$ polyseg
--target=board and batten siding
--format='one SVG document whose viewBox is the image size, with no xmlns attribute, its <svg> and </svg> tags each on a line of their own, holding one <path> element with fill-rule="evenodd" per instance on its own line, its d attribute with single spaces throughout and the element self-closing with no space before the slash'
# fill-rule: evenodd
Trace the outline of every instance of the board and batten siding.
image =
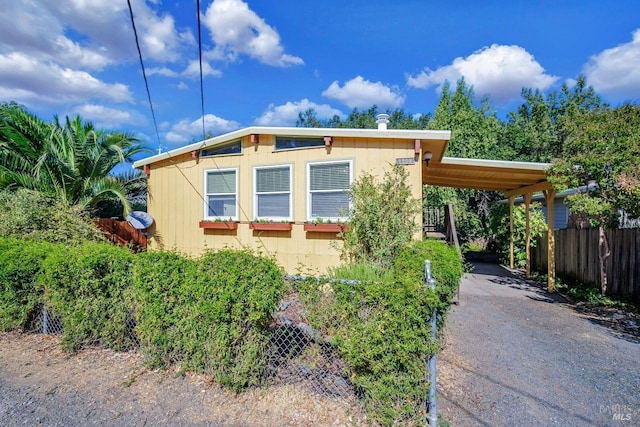
<svg viewBox="0 0 640 427">
<path fill-rule="evenodd" d="M 348 160 L 352 162 L 354 181 L 365 171 L 379 177 L 391 168 L 397 158 L 414 158 L 414 140 L 397 139 L 334 137 L 331 148 L 321 147 L 275 150 L 275 136 L 261 134 L 257 145 L 251 142 L 248 135 L 242 139 L 242 154 L 194 158 L 188 153 L 152 164 L 148 181 L 149 189 L 148 211 L 155 219 L 154 235 L 149 240 L 149 247 L 174 250 L 189 256 L 197 256 L 207 249 L 236 248 L 249 247 L 274 256 L 287 273 L 322 274 L 330 267 L 339 265 L 341 240 L 334 234 L 328 233 L 305 232 L 303 227 L 307 217 L 307 163 L 314 162 Z M 249 222 L 253 220 L 254 206 L 253 167 L 270 165 L 292 165 L 293 226 L 291 231 L 256 231 L 249 228 Z M 238 168 L 238 183 L 237 190 L 239 223 L 237 230 L 216 230 L 199 228 L 199 223 L 204 217 L 204 178 L 205 170 Z M 408 183 L 411 187 L 415 198 L 420 199 L 422 194 L 421 158 L 413 164 L 404 166 L 409 174 Z M 421 225 L 421 217 L 416 217 L 416 223 Z M 417 232 L 415 237 L 420 238 L 421 233 Z"/>
</svg>

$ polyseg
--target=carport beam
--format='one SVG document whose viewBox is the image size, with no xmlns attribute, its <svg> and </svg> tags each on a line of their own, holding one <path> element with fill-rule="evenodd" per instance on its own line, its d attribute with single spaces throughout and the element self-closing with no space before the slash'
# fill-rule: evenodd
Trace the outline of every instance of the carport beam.
<svg viewBox="0 0 640 427">
<path fill-rule="evenodd" d="M 554 201 L 556 193 L 555 189 L 551 188 L 543 192 L 547 206 L 547 252 L 548 274 L 548 292 L 555 292 L 555 240 L 554 231 L 555 227 L 554 220 Z"/>
<path fill-rule="evenodd" d="M 510 268 L 513 269 L 515 268 L 514 259 L 514 223 L 513 218 L 514 212 L 513 214 L 515 200 L 515 196 L 509 196 L 509 208 L 510 230 Z"/>
<path fill-rule="evenodd" d="M 525 213 L 526 223 L 525 238 L 526 260 L 526 278 L 530 278 L 531 266 L 531 256 L 530 245 L 531 241 L 530 230 L 530 207 L 532 199 L 532 193 L 524 193 L 525 207 Z"/>
</svg>

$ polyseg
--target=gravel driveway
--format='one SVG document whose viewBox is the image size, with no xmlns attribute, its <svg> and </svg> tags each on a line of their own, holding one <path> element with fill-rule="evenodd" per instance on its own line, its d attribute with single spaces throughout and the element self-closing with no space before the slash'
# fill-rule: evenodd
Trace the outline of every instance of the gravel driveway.
<svg viewBox="0 0 640 427">
<path fill-rule="evenodd" d="M 473 272 L 466 275 L 461 285 L 460 303 L 452 308 L 447 319 L 444 348 L 439 358 L 439 410 L 444 420 L 455 426 L 640 426 L 640 333 L 638 319 L 618 313 L 602 315 L 580 311 L 559 296 L 547 294 L 543 289 L 512 274 L 501 266 L 490 264 L 476 264 Z"/>
</svg>

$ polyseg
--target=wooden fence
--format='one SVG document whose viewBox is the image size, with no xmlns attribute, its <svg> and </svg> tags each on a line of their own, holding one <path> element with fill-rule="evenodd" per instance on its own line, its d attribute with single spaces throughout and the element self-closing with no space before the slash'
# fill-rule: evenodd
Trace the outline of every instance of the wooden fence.
<svg viewBox="0 0 640 427">
<path fill-rule="evenodd" d="M 109 241 L 124 246 L 129 246 L 136 252 L 147 247 L 147 237 L 144 232 L 136 229 L 126 221 L 120 221 L 114 218 L 102 218 L 95 221 L 96 225 L 105 235 Z"/>
<path fill-rule="evenodd" d="M 582 283 L 600 285 L 600 277 L 598 247 L 598 229 L 584 229 L 568 228 L 555 231 L 555 255 L 556 271 L 559 275 L 573 278 Z M 640 301 L 640 229 L 619 229 L 605 230 L 610 248 L 610 255 L 607 259 L 605 265 L 608 281 L 608 294 L 629 296 L 636 301 Z M 533 269 L 547 272 L 547 240 L 546 233 L 538 239 L 536 248 L 532 248 L 532 254 L 531 264 Z"/>
</svg>

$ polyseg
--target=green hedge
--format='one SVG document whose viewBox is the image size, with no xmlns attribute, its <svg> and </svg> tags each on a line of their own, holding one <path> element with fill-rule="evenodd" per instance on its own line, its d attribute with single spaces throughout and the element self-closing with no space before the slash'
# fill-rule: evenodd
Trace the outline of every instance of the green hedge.
<svg viewBox="0 0 640 427">
<path fill-rule="evenodd" d="M 70 352 L 88 345 L 99 345 L 115 349 L 126 349 L 136 345 L 126 330 L 134 318 L 141 352 L 150 363 L 156 366 L 180 365 L 182 369 L 210 374 L 220 383 L 235 391 L 260 383 L 266 366 L 265 350 L 269 343 L 269 325 L 272 315 L 285 291 L 282 271 L 273 260 L 246 250 L 211 251 L 194 260 L 169 252 L 145 252 L 135 255 L 125 249 L 105 243 L 87 243 L 75 246 L 0 237 L 0 325 L 2 329 L 26 328 L 31 317 L 45 304 L 52 315 L 61 319 L 64 326 L 62 343 Z M 431 338 L 428 323 L 433 310 L 445 314 L 463 271 L 462 263 L 456 250 L 437 241 L 411 242 L 399 252 L 392 267 L 384 273 L 370 266 L 349 266 L 335 271 L 342 278 L 365 278 L 359 282 L 300 282 L 295 284 L 312 326 L 323 332 L 336 347 L 347 364 L 346 373 L 360 391 L 373 418 L 383 425 L 410 424 L 419 420 L 421 403 L 427 392 L 425 362 L 439 347 Z M 435 292 L 424 289 L 424 259 L 432 260 L 432 271 L 438 285 Z"/>
<path fill-rule="evenodd" d="M 64 326 L 62 340 L 65 349 L 73 351 L 86 346 L 97 345 L 118 350 L 130 348 L 135 345 L 131 340 L 125 330 L 127 317 L 130 311 L 130 305 L 126 297 L 130 281 L 133 256 L 128 250 L 108 243 L 94 242 L 75 246 L 56 245 L 44 261 L 41 281 L 44 289 L 44 303 L 51 314 L 61 319 Z"/>
<path fill-rule="evenodd" d="M 429 321 L 434 308 L 443 315 L 449 306 L 463 272 L 462 260 L 456 250 L 440 242 L 430 241 L 415 241 L 404 247 L 395 258 L 393 274 L 385 273 L 384 277 L 393 276 L 393 280 L 381 281 L 368 280 L 353 282 L 338 281 L 321 283 L 305 281 L 296 284 L 309 315 L 312 325 L 330 337 L 349 366 L 348 374 L 352 383 L 362 392 L 367 408 L 376 421 L 384 425 L 420 423 L 420 408 L 430 386 L 426 380 L 425 364 L 429 356 L 438 350 L 438 343 L 432 341 Z M 425 289 L 424 280 L 424 259 L 432 260 L 432 272 L 437 281 L 436 292 Z M 349 275 L 349 270 L 368 277 L 361 264 L 350 268 L 339 269 L 341 279 L 359 279 Z"/>
<path fill-rule="evenodd" d="M 160 366 L 175 362 L 181 363 L 182 368 L 213 375 L 218 382 L 234 390 L 258 384 L 265 368 L 264 351 L 269 342 L 267 327 L 285 289 L 282 271 L 272 259 L 259 256 L 248 250 L 222 250 L 215 252 L 208 252 L 196 260 L 188 260 L 171 253 L 156 252 L 141 254 L 136 265 L 134 280 L 134 290 L 139 334 L 143 353 L 149 356 L 150 362 Z"/>
<path fill-rule="evenodd" d="M 30 320 L 46 305 L 48 312 L 63 323 L 62 344 L 68 352 L 94 345 L 120 350 L 134 348 L 138 343 L 128 329 L 134 327 L 143 355 L 152 365 L 163 366 L 178 362 L 183 369 L 210 374 L 220 383 L 236 391 L 260 383 L 267 362 L 264 356 L 269 340 L 268 325 L 285 289 L 282 271 L 273 260 L 246 250 L 231 250 L 211 251 L 194 260 L 169 252 L 147 252 L 135 255 L 126 249 L 101 242 L 86 243 L 72 246 L 0 237 L 0 329 L 28 329 Z"/>
<path fill-rule="evenodd" d="M 41 290 L 37 285 L 39 276 L 42 270 L 43 261 L 56 245 L 45 242 L 27 242 L 23 240 L 12 238 L 0 238 L 0 330 L 6 331 L 13 329 L 25 330 L 31 318 L 40 307 L 42 296 Z"/>
</svg>

